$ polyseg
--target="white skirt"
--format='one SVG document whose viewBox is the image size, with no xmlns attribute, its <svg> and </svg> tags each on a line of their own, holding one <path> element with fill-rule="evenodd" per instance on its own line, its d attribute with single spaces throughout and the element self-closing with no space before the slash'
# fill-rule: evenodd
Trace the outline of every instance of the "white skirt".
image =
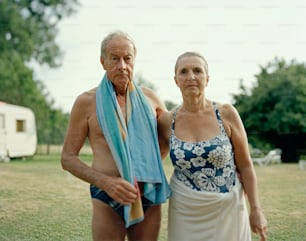
<svg viewBox="0 0 306 241">
<path fill-rule="evenodd" d="M 179 181 L 174 175 L 172 175 L 170 185 L 172 189 L 172 196 L 169 201 L 168 218 L 168 241 L 251 241 L 251 232 L 249 222 L 248 212 L 242 186 L 239 180 L 237 178 L 235 186 L 231 192 L 225 193 L 217 193 L 198 191 L 192 190 Z"/>
</svg>

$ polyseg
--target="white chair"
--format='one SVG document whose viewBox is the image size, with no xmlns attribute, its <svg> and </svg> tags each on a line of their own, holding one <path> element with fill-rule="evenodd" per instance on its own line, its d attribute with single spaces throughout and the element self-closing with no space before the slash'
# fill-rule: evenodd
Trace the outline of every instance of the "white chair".
<svg viewBox="0 0 306 241">
<path fill-rule="evenodd" d="M 269 151 L 267 155 L 263 157 L 257 158 L 252 158 L 254 164 L 258 164 L 260 166 L 265 166 L 271 164 L 277 164 L 281 163 L 281 150 L 279 149 L 275 149 L 270 151 Z"/>
</svg>

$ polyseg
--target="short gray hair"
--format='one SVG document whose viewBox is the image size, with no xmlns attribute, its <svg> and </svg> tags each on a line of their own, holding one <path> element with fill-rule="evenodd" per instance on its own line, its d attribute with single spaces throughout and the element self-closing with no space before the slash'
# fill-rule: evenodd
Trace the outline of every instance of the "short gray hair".
<svg viewBox="0 0 306 241">
<path fill-rule="evenodd" d="M 182 58 L 187 57 L 197 57 L 201 58 L 204 62 L 204 68 L 207 75 L 208 75 L 208 64 L 206 60 L 200 53 L 191 51 L 187 51 L 189 52 L 186 52 L 182 54 L 178 57 L 176 62 L 175 64 L 175 68 L 174 70 L 176 74 L 176 72 L 178 67 L 178 63 Z"/>
<path fill-rule="evenodd" d="M 109 34 L 102 40 L 101 45 L 101 51 L 100 56 L 105 58 L 106 56 L 106 49 L 109 42 L 112 38 L 117 37 L 121 37 L 129 41 L 130 41 L 133 46 L 135 58 L 136 56 L 137 51 L 136 46 L 134 41 L 126 32 L 119 30 L 115 30 L 117 31 L 112 32 Z"/>
</svg>

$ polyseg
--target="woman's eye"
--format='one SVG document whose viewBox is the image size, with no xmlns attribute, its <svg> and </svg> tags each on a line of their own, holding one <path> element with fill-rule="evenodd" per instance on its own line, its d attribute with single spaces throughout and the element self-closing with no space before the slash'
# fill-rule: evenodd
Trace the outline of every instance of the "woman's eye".
<svg viewBox="0 0 306 241">
<path fill-rule="evenodd" d="M 202 70 L 200 69 L 196 69 L 195 68 L 194 73 L 198 74 L 202 73 Z"/>
<path fill-rule="evenodd" d="M 186 69 L 182 69 L 180 73 L 182 74 L 186 74 L 187 72 L 187 70 Z"/>
</svg>

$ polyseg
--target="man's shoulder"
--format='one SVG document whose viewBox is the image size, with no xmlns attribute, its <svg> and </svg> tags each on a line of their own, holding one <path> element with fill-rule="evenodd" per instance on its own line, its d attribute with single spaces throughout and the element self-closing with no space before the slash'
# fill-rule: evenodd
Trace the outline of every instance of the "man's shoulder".
<svg viewBox="0 0 306 241">
<path fill-rule="evenodd" d="M 92 88 L 92 89 L 85 91 L 80 94 L 79 94 L 78 98 L 84 99 L 89 98 L 95 98 L 96 94 L 96 89 L 98 88 Z"/>
<path fill-rule="evenodd" d="M 96 93 L 96 88 L 95 88 L 85 91 L 77 96 L 75 103 L 79 105 L 89 105 L 93 103 L 95 103 Z"/>
<path fill-rule="evenodd" d="M 141 89 L 145 96 L 149 97 L 147 98 L 153 97 L 157 94 L 151 89 L 147 87 L 143 87 L 142 85 Z"/>
<path fill-rule="evenodd" d="M 145 87 L 141 87 L 142 90 L 144 94 L 148 99 L 151 104 L 152 108 L 157 112 L 158 112 L 160 108 L 160 110 L 165 111 L 167 110 L 165 104 L 163 102 L 156 93 L 155 91 L 149 88 Z"/>
</svg>

